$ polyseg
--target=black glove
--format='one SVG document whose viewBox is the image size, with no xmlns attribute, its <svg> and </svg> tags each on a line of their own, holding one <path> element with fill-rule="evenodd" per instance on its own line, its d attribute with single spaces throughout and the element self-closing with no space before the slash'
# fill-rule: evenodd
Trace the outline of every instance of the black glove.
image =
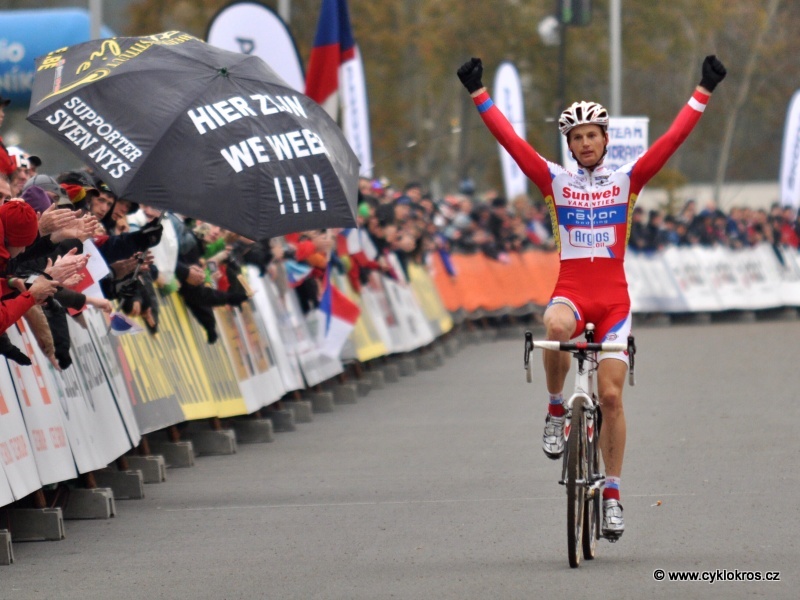
<svg viewBox="0 0 800 600">
<path fill-rule="evenodd" d="M 141 230 L 134 232 L 137 247 L 143 250 L 151 248 L 159 244 L 162 236 L 163 228 L 162 224 L 157 219 L 146 224 Z"/>
<path fill-rule="evenodd" d="M 235 292 L 228 292 L 227 298 L 227 302 L 229 305 L 239 307 L 245 302 L 249 299 L 246 293 L 237 291 Z"/>
<path fill-rule="evenodd" d="M 710 55 L 705 58 L 702 67 L 702 77 L 700 83 L 702 87 L 706 88 L 709 92 L 713 92 L 715 88 L 725 77 L 727 73 L 726 69 L 723 64 L 719 61 L 715 55 Z"/>
<path fill-rule="evenodd" d="M 472 57 L 471 60 L 465 63 L 458 69 L 457 74 L 462 83 L 470 93 L 472 93 L 484 87 L 481 80 L 483 69 L 481 59 Z"/>
<path fill-rule="evenodd" d="M 32 360 L 17 347 L 13 345 L 7 335 L 5 334 L 0 335 L 0 355 L 2 355 L 9 359 L 14 361 L 22 366 L 28 366 L 32 364 Z"/>
</svg>

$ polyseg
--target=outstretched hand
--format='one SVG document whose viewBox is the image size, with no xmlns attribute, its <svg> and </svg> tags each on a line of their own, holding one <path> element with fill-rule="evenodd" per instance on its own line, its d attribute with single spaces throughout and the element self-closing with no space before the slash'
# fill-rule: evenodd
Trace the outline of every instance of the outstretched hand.
<svg viewBox="0 0 800 600">
<path fill-rule="evenodd" d="M 483 71 L 482 62 L 480 58 L 473 57 L 458 69 L 457 74 L 460 80 L 467 90 L 472 93 L 484 87 L 481 80 Z"/>
<path fill-rule="evenodd" d="M 716 86 L 725 78 L 727 71 L 725 67 L 719 59 L 714 55 L 708 55 L 705 59 L 702 65 L 702 77 L 700 83 L 702 87 L 706 88 L 709 92 L 713 92 Z"/>
</svg>

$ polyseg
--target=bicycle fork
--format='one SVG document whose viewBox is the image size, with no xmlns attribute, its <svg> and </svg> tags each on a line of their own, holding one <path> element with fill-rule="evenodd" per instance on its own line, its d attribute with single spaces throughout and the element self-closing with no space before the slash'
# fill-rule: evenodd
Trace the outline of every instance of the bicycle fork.
<svg viewBox="0 0 800 600">
<path fill-rule="evenodd" d="M 568 440 L 570 435 L 581 435 L 581 432 L 572 430 L 572 418 L 574 403 L 579 402 L 583 409 L 584 423 L 587 444 L 593 445 L 599 443 L 597 428 L 598 404 L 586 391 L 593 388 L 594 370 L 584 368 L 583 361 L 579 361 L 579 368 L 576 377 L 576 391 L 565 403 L 566 414 L 564 427 L 565 449 L 562 466 L 562 476 L 558 483 L 566 486 L 567 472 L 567 467 L 569 459 Z M 605 483 L 605 477 L 596 471 L 594 463 L 594 452 L 589 453 L 587 448 L 583 450 L 587 453 L 585 477 L 576 481 L 577 484 L 586 487 L 586 500 L 592 500 L 597 492 Z"/>
</svg>

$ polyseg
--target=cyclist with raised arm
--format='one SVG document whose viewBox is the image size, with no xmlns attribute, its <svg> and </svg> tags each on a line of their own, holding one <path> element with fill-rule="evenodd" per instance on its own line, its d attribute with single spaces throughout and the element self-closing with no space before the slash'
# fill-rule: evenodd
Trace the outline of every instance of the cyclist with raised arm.
<svg viewBox="0 0 800 600">
<path fill-rule="evenodd" d="M 566 342 L 582 333 L 587 322 L 595 323 L 595 342 L 625 341 L 631 329 L 631 308 L 623 263 L 630 230 L 630 221 L 635 202 L 644 185 L 659 171 L 690 133 L 700 118 L 715 87 L 726 75 L 726 68 L 713 54 L 703 60 L 701 81 L 668 130 L 639 158 L 613 171 L 602 165 L 608 146 L 608 111 L 596 102 L 575 102 L 560 115 L 559 127 L 578 166 L 575 173 L 545 159 L 514 131 L 512 126 L 492 101 L 481 81 L 483 69 L 481 59 L 473 58 L 458 69 L 457 75 L 471 95 L 484 122 L 497 140 L 509 153 L 529 179 L 539 188 L 549 209 L 560 260 L 559 277 L 543 318 L 547 340 Z M 629 361 L 626 353 L 600 353 L 598 372 L 598 393 L 603 415 L 600 446 L 606 471 L 606 481 L 603 491 L 603 535 L 614 542 L 623 534 L 624 524 L 619 490 L 626 436 L 626 426 L 621 396 Z M 550 402 L 543 437 L 543 450 L 551 460 L 561 457 L 565 448 L 563 390 L 571 359 L 568 353 L 544 350 L 543 357 Z"/>
</svg>

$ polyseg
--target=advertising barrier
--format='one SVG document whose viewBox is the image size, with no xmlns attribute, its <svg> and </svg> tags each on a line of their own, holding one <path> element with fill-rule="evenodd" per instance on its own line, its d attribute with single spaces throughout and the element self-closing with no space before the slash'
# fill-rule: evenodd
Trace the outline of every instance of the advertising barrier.
<svg viewBox="0 0 800 600">
<path fill-rule="evenodd" d="M 343 274 L 332 272 L 330 281 L 361 309 L 360 315 L 338 359 L 321 354 L 319 332 L 325 317 L 318 309 L 304 314 L 280 264 L 273 265 L 270 277 L 262 277 L 256 268 L 245 269 L 252 295 L 241 307 L 215 309 L 219 341 L 209 346 L 204 332 L 175 293 L 159 299 L 157 331 L 113 335 L 107 316 L 91 307 L 69 322 L 73 366 L 61 371 L 49 363 L 22 319 L 8 330 L 10 340 L 32 359 L 30 367 L 0 359 L 0 506 L 11 504 L 46 485 L 75 479 L 79 474 L 101 469 L 139 444 L 142 436 L 186 421 L 247 415 L 272 404 L 293 391 L 313 387 L 342 373 L 347 360 L 365 361 L 422 348 L 453 329 L 453 313 L 475 316 L 515 314 L 543 310 L 559 273 L 556 254 L 537 250 L 511 255 L 501 262 L 480 254 L 452 256 L 455 273 L 447 272 L 437 252 L 430 255 L 428 265 L 393 265 L 397 279 L 373 271 L 357 293 Z M 625 262 L 633 313 L 680 313 L 755 310 L 800 306 L 800 253 L 766 244 L 742 250 L 697 247 L 671 248 L 658 254 L 629 253 Z"/>
<path fill-rule="evenodd" d="M 671 247 L 659 253 L 637 253 L 630 250 L 626 256 L 625 267 L 633 313 L 699 313 L 738 310 L 759 310 L 800 306 L 800 253 L 790 248 L 777 248 L 766 243 L 756 247 L 735 250 L 723 247 Z M 532 250 L 510 256 L 507 262 L 495 261 L 482 254 L 455 255 L 451 258 L 457 274 L 450 276 L 436 253 L 431 256 L 431 272 L 440 298 L 450 314 L 460 311 L 479 316 L 488 314 L 505 315 L 527 306 L 543 308 L 548 302 L 558 276 L 558 258 L 556 253 Z"/>
</svg>

